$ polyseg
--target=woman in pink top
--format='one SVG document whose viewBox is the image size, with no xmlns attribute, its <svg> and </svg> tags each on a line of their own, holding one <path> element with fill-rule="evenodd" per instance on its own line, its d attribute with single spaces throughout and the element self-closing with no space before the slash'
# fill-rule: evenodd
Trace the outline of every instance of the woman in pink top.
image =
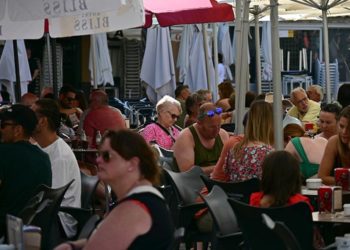
<svg viewBox="0 0 350 250">
<path fill-rule="evenodd" d="M 157 102 L 156 109 L 158 117 L 157 122 L 152 123 L 148 125 L 140 132 L 147 142 L 151 143 L 155 143 L 162 147 L 166 149 L 171 149 L 174 143 L 180 132 L 180 128 L 178 128 L 175 124 L 182 111 L 180 102 L 170 96 L 166 95 L 161 99 Z"/>
</svg>

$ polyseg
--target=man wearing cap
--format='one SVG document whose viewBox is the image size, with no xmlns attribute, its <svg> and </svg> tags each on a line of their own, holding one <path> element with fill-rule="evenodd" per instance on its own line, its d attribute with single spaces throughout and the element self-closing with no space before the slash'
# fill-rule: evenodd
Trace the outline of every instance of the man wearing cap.
<svg viewBox="0 0 350 250">
<path fill-rule="evenodd" d="M 310 122 L 316 124 L 318 120 L 318 118 L 320 111 L 320 104 L 314 101 L 310 100 L 309 99 L 304 89 L 300 87 L 299 87 L 292 90 L 290 99 L 294 106 L 288 111 L 289 115 L 298 119 L 304 123 L 306 122 Z"/>
<path fill-rule="evenodd" d="M 65 195 L 61 204 L 62 206 L 79 207 L 81 206 L 81 182 L 79 166 L 74 154 L 69 146 L 58 136 L 56 132 L 60 125 L 60 113 L 58 104 L 53 99 L 40 99 L 33 104 L 32 108 L 38 118 L 38 124 L 33 135 L 33 137 L 37 142 L 43 151 L 47 153 L 49 156 L 52 167 L 52 187 L 57 188 L 67 184 L 69 182 L 74 179 L 74 181 L 70 186 Z M 64 232 L 68 238 L 74 236 L 75 232 L 74 228 L 76 223 L 75 220 L 65 214 L 60 213 L 59 215 Z"/>
<path fill-rule="evenodd" d="M 1 128 L 0 161 L 0 238 L 5 232 L 5 222 L 6 214 L 17 215 L 24 208 L 26 204 L 33 195 L 37 187 L 41 184 L 51 186 L 52 179 L 51 166 L 48 155 L 39 148 L 28 141 L 36 127 L 38 121 L 34 113 L 30 108 L 23 105 L 17 104 L 7 109 L 0 114 L 1 124 Z"/>
<path fill-rule="evenodd" d="M 204 172 L 208 175 L 211 173 L 220 156 L 224 143 L 229 137 L 228 133 L 224 130 L 220 128 L 221 124 L 221 117 L 222 109 L 217 107 L 212 103 L 204 103 L 200 108 L 197 122 L 181 132 L 174 145 L 174 161 L 181 172 L 187 171 L 195 165 L 201 166 Z"/>
</svg>

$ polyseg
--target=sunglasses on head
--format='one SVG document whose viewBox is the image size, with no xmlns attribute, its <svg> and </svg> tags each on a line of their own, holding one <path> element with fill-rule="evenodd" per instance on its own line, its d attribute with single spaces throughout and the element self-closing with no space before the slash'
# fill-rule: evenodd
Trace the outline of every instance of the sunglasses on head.
<svg viewBox="0 0 350 250">
<path fill-rule="evenodd" d="M 111 157 L 110 153 L 108 152 L 110 151 L 101 151 L 97 154 L 99 154 L 103 160 L 103 161 L 108 163 L 110 161 Z"/>
<path fill-rule="evenodd" d="M 223 109 L 219 107 L 217 108 L 214 109 L 216 110 L 210 110 L 199 115 L 198 118 L 199 119 L 203 119 L 205 116 L 210 117 L 214 117 L 215 114 L 220 115 L 223 111 Z"/>
</svg>

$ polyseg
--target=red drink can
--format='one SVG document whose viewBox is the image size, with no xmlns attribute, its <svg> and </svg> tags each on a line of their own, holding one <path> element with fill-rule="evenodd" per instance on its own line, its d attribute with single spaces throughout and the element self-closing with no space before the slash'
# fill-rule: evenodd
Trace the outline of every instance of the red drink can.
<svg viewBox="0 0 350 250">
<path fill-rule="evenodd" d="M 305 123 L 304 125 L 305 131 L 313 130 L 314 128 L 314 124 L 312 123 Z"/>
<path fill-rule="evenodd" d="M 337 186 L 341 186 L 343 190 L 349 190 L 350 186 L 349 179 L 350 178 L 349 169 L 347 168 L 337 168 L 333 171 L 335 171 L 335 181 Z"/>
</svg>

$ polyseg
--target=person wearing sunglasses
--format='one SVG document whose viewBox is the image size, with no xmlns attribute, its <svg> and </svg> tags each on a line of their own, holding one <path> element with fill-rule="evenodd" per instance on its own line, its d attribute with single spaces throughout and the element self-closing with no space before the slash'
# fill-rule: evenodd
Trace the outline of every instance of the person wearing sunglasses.
<svg viewBox="0 0 350 250">
<path fill-rule="evenodd" d="M 62 244 L 55 250 L 72 249 L 152 249 L 154 250 L 169 249 L 173 239 L 174 229 L 169 211 L 163 196 L 153 185 L 157 185 L 160 177 L 160 169 L 157 164 L 156 155 L 148 144 L 139 133 L 129 130 L 124 129 L 117 131 L 109 131 L 103 138 L 99 150 L 99 157 L 97 158 L 99 179 L 109 185 L 118 198 L 117 205 L 113 208 L 96 229 L 89 239 L 77 242 L 71 242 Z"/>
<path fill-rule="evenodd" d="M 203 103 L 200 107 L 196 123 L 183 130 L 176 141 L 173 148 L 174 152 L 175 163 L 181 172 L 189 170 L 192 166 L 196 165 L 201 166 L 204 172 L 208 175 L 210 174 L 219 158 L 223 145 L 229 137 L 227 132 L 220 128 L 221 124 L 221 117 L 222 109 L 217 107 L 212 103 Z"/>
<path fill-rule="evenodd" d="M 168 150 L 172 149 L 174 143 L 180 134 L 181 128 L 175 125 L 175 123 L 181 114 L 182 112 L 181 106 L 180 102 L 170 96 L 166 95 L 159 100 L 156 106 L 157 115 L 157 121 L 149 124 L 140 131 L 140 133 L 144 138 L 147 142 L 156 144 Z"/>
<path fill-rule="evenodd" d="M 0 113 L 2 142 L 0 145 L 0 232 L 0 238 L 6 233 L 6 223 L 5 219 L 7 214 L 18 216 L 19 212 L 24 208 L 32 196 L 34 190 L 41 184 L 51 186 L 52 180 L 51 164 L 48 155 L 36 146 L 30 143 L 30 139 L 35 129 L 38 122 L 34 112 L 30 108 L 20 104 L 17 104 L 4 110 Z"/>
<path fill-rule="evenodd" d="M 79 108 L 72 107 L 76 98 L 76 91 L 73 87 L 69 85 L 65 85 L 60 89 L 59 93 L 59 97 L 60 113 L 61 113 L 66 125 L 71 128 L 77 129 L 79 125 L 80 117 L 82 115 L 83 111 Z"/>
</svg>

